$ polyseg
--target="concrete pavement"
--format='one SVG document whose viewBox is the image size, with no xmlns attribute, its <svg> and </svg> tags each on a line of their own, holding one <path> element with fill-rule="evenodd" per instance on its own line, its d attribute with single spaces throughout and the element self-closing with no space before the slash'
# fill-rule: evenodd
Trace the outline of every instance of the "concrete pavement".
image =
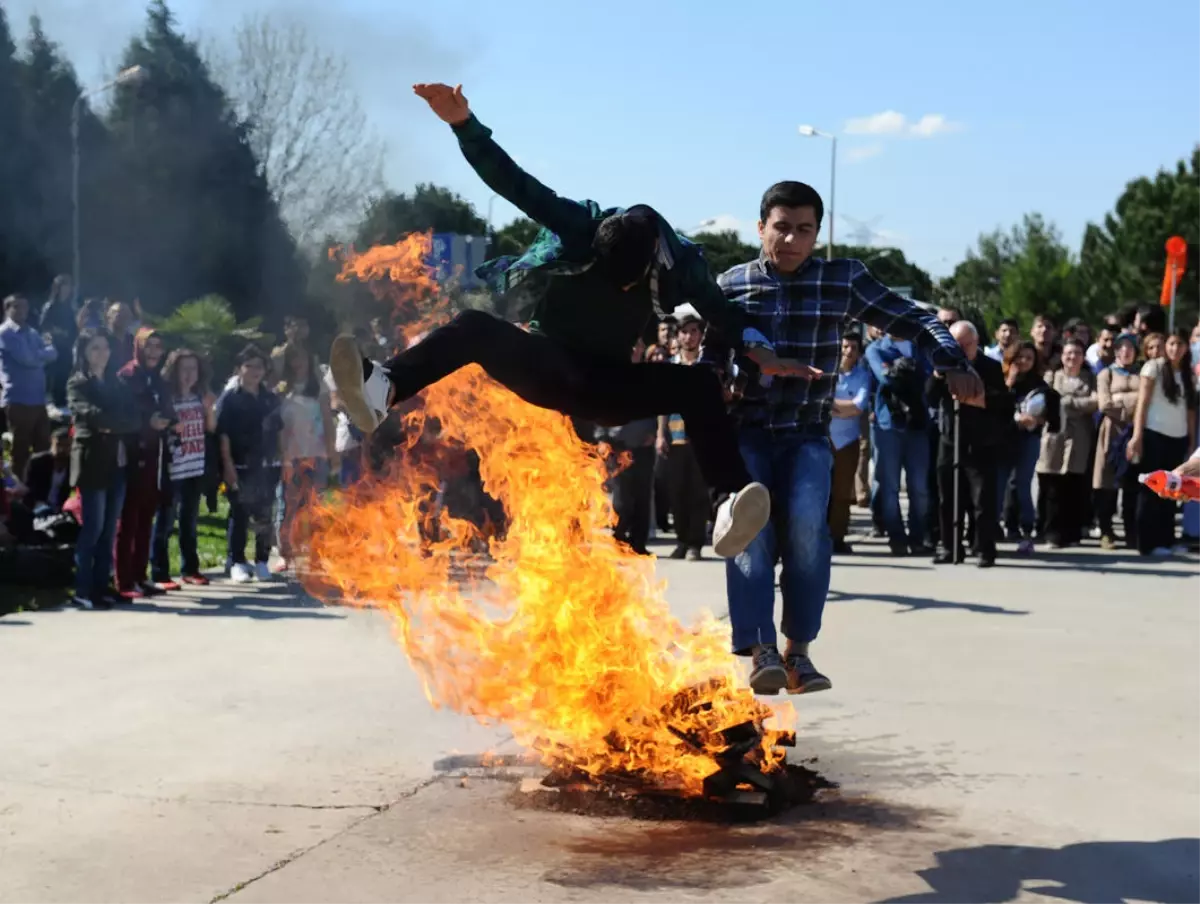
<svg viewBox="0 0 1200 904">
<path fill-rule="evenodd" d="M 801 701 L 799 757 L 818 757 L 816 768 L 842 786 L 830 799 L 764 825 L 737 827 L 593 818 L 524 808 L 497 771 L 463 766 L 485 750 L 513 751 L 505 733 L 429 707 L 381 616 L 320 607 L 282 586 L 211 589 L 110 613 L 38 612 L 0 618 L 0 901 L 593 901 L 610 900 L 815 901 L 1200 900 L 1200 588 L 1195 561 L 1145 563 L 1132 556 L 1067 551 L 984 571 L 889 558 L 880 543 L 837 562 L 823 636 L 812 652 L 835 689 Z M 723 565 L 660 562 L 672 604 L 682 616 L 706 606 L 723 612 Z"/>
</svg>

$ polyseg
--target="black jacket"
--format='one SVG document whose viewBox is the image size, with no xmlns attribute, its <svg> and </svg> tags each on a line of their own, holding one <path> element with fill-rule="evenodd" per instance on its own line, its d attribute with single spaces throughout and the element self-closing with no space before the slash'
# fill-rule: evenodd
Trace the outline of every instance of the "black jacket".
<svg viewBox="0 0 1200 904">
<path fill-rule="evenodd" d="M 1001 364 L 986 356 L 980 350 L 971 364 L 983 382 L 985 393 L 985 408 L 960 405 L 960 422 L 962 433 L 960 452 L 966 453 L 998 446 L 1006 437 L 1015 412 L 1015 400 L 1005 381 Z M 954 444 L 954 404 L 945 379 L 934 375 L 929 378 L 926 389 L 930 404 L 938 408 L 943 448 L 952 448 Z"/>
<path fill-rule="evenodd" d="M 74 442 L 72 449 L 70 482 L 82 490 L 101 489 L 107 487 L 118 467 L 120 444 L 138 433 L 141 425 L 138 409 L 128 389 L 114 375 L 103 380 L 75 372 L 69 379 L 67 385 L 68 407 L 72 415 Z M 127 457 L 137 450 L 131 448 L 126 450 Z"/>
</svg>

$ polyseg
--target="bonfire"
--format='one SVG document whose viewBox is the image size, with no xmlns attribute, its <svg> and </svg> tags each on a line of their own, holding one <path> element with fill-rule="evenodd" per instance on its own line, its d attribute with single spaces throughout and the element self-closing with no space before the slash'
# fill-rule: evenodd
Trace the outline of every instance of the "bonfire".
<svg viewBox="0 0 1200 904">
<path fill-rule="evenodd" d="M 406 414 L 406 434 L 415 448 L 430 418 L 437 422 L 441 448 L 464 447 L 478 454 L 484 489 L 506 512 L 506 530 L 497 536 L 435 504 L 441 481 L 436 456 L 404 454 L 388 473 L 313 508 L 312 591 L 330 601 L 384 610 L 392 619 L 399 644 L 422 683 L 429 702 L 506 728 L 557 773 L 588 777 L 602 785 L 637 784 L 645 790 L 700 796 L 712 793 L 713 779 L 733 750 L 764 774 L 781 768 L 790 727 L 791 707 L 773 713 L 750 693 L 728 648 L 728 630 L 708 614 L 687 626 L 672 615 L 650 562 L 613 540 L 614 513 L 605 489 L 606 465 L 598 451 L 580 441 L 567 417 L 525 403 L 472 365 L 426 390 L 420 407 Z M 393 294 L 409 310 L 418 297 L 429 313 L 411 332 L 431 329 L 451 314 L 428 266 L 429 236 L 416 234 L 395 245 L 343 253 L 343 279 L 356 279 Z M 481 581 L 464 584 L 462 563 L 484 549 Z"/>
</svg>

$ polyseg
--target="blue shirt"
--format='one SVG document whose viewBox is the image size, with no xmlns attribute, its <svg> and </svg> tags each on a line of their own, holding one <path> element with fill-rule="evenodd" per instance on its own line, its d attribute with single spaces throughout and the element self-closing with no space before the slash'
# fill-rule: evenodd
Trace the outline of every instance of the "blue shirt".
<svg viewBox="0 0 1200 904">
<path fill-rule="evenodd" d="M 867 409 L 871 379 L 870 372 L 860 363 L 847 372 L 839 370 L 834 396 L 835 400 L 852 401 L 861 413 Z M 848 418 L 831 417 L 829 434 L 834 447 L 839 450 L 858 440 L 860 436 L 861 418 L 857 416 Z"/>
<path fill-rule="evenodd" d="M 46 405 L 46 380 L 44 366 L 57 358 L 57 353 L 53 346 L 47 346 L 40 335 L 31 326 L 18 326 L 12 319 L 6 319 L 0 326 L 0 407 L 12 404 L 42 406 Z"/>
<path fill-rule="evenodd" d="M 913 343 L 906 340 L 898 340 L 888 334 L 868 347 L 864 355 L 864 360 L 871 372 L 874 382 L 874 391 L 873 408 L 875 412 L 875 422 L 877 429 L 888 430 L 893 428 L 891 411 L 884 395 L 884 387 L 891 384 L 890 366 L 899 358 L 910 357 L 915 359 L 922 386 L 932 371 L 925 357 L 915 348 Z"/>
<path fill-rule="evenodd" d="M 797 359 L 824 372 L 818 379 L 774 378 L 760 374 L 751 361 L 744 364 L 750 375 L 742 398 L 735 403 L 733 413 L 740 425 L 826 437 L 841 355 L 841 338 L 848 320 L 859 320 L 892 334 L 909 339 L 942 370 L 955 370 L 967 366 L 959 346 L 936 317 L 878 282 L 858 259 L 808 259 L 793 274 L 781 274 L 762 256 L 758 259 L 729 269 L 717 279 L 727 298 L 746 309 L 746 326 L 764 334 L 779 357 Z"/>
</svg>

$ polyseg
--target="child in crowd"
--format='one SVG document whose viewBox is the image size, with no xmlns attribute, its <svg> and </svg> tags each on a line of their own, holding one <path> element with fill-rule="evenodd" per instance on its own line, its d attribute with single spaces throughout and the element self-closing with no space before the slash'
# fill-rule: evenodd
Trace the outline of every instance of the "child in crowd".
<svg viewBox="0 0 1200 904">
<path fill-rule="evenodd" d="M 268 564 L 271 546 L 272 504 L 279 479 L 279 455 L 280 409 L 278 396 L 263 385 L 268 365 L 267 355 L 251 344 L 243 350 L 238 359 L 237 384 L 226 390 L 218 401 L 216 430 L 220 445 L 223 478 L 229 500 L 227 566 L 230 576 L 235 582 L 246 583 L 256 579 L 271 580 Z M 245 552 L 248 532 L 252 532 L 255 540 L 254 567 L 247 562 Z"/>
<path fill-rule="evenodd" d="M 206 438 L 216 430 L 215 399 L 208 389 L 209 383 L 205 363 L 194 351 L 184 348 L 170 353 L 163 371 L 177 423 L 167 439 L 166 465 L 159 508 L 154 527 L 152 561 L 152 576 L 159 589 L 178 589 L 178 584 L 172 580 L 169 556 L 169 539 L 178 522 L 182 583 L 201 586 L 210 583 L 200 570 L 197 533 L 200 502 L 205 492 L 206 479 Z"/>
</svg>

